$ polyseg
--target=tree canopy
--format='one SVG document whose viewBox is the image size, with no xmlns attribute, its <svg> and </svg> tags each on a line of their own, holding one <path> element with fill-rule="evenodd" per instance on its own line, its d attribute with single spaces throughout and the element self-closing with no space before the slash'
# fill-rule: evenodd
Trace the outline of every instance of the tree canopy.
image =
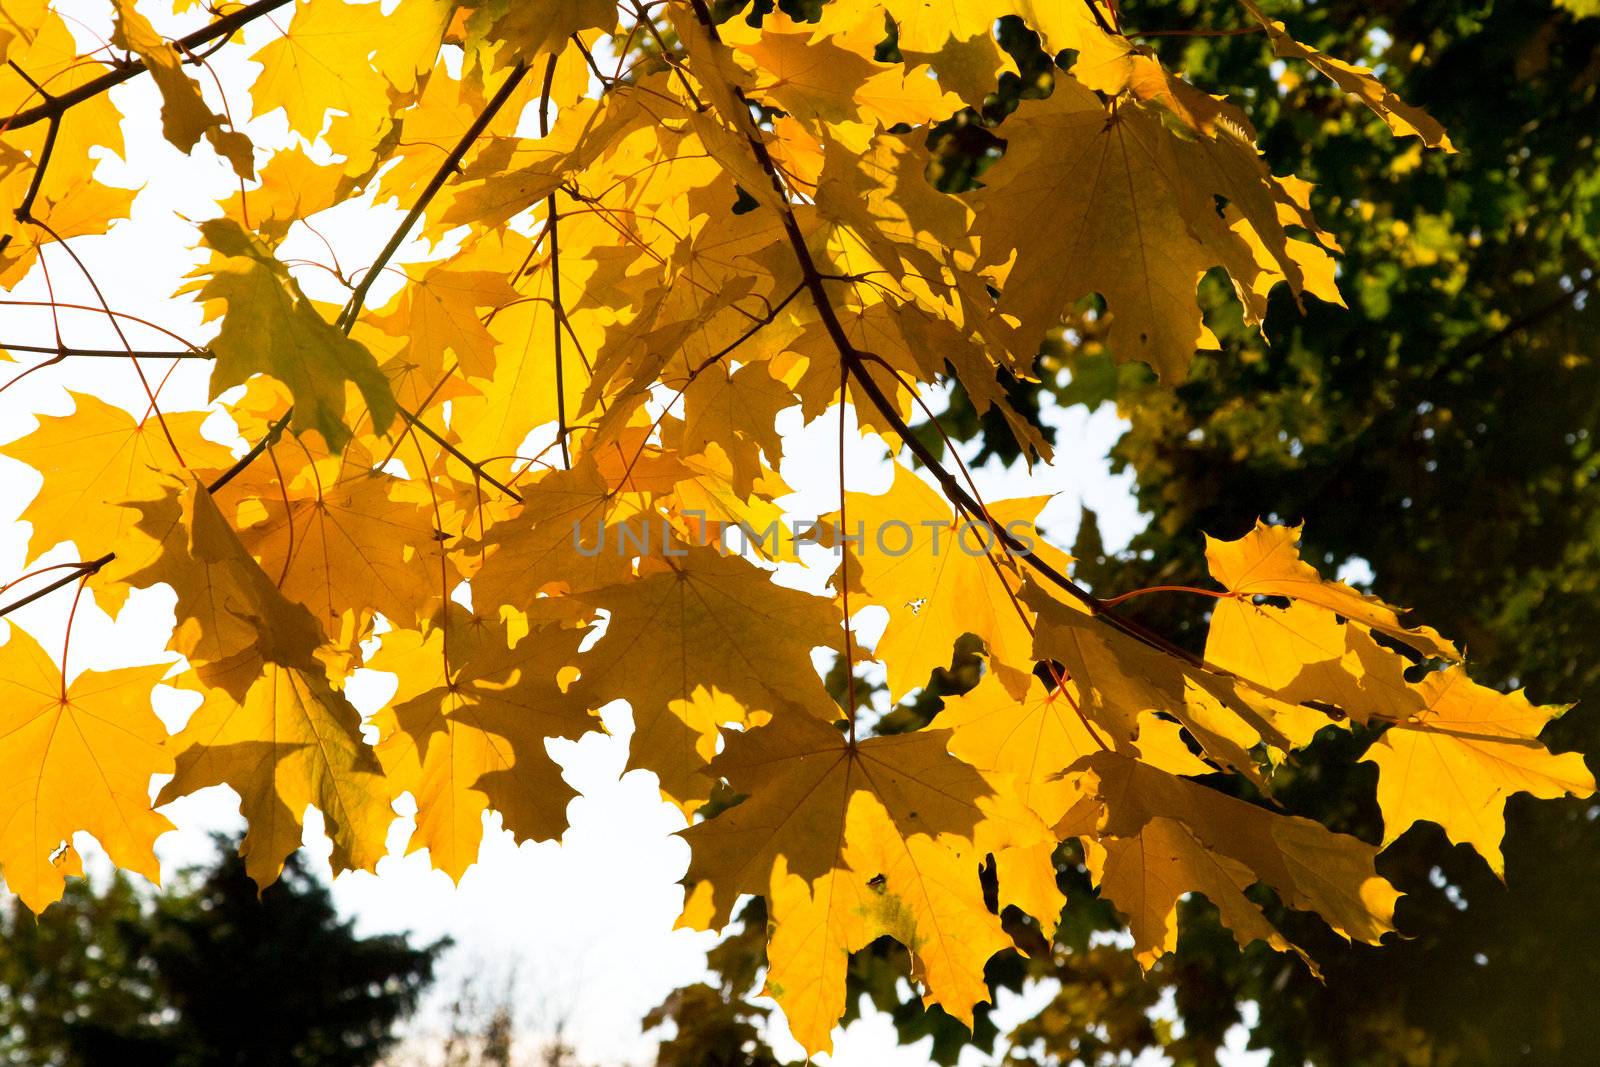
<svg viewBox="0 0 1600 1067">
<path fill-rule="evenodd" d="M 395 1039 L 394 1025 L 411 1012 L 430 983 L 442 943 L 415 948 L 403 935 L 357 936 L 352 921 L 337 916 L 327 887 L 292 856 L 279 880 L 262 891 L 247 877 L 234 840 L 218 837 L 216 863 L 179 872 L 176 885 L 158 895 L 145 893 L 120 872 L 101 885 L 75 879 L 58 902 L 36 918 L 13 898 L 0 921 L 0 1053 L 7 1063 L 54 1067 L 92 1067 L 106 1063 L 206 1067 L 222 1064 L 358 1067 L 375 1064 Z"/>
<path fill-rule="evenodd" d="M 1201 896 L 1255 966 L 1316 976 L 1393 937 L 1405 879 L 1389 863 L 1427 822 L 1504 877 L 1507 799 L 1591 795 L 1584 757 L 1540 739 L 1574 693 L 1517 690 L 1523 671 L 1574 660 L 1593 595 L 1545 615 L 1530 589 L 1588 580 L 1593 365 L 1545 328 L 1526 387 L 1511 388 L 1509 341 L 1589 309 L 1592 183 L 1567 193 L 1595 146 L 1573 136 L 1593 109 L 1593 75 L 1570 70 L 1585 34 L 1563 10 L 1520 52 L 1512 98 L 1540 98 L 1546 129 L 1500 105 L 1456 131 L 1397 95 L 1395 78 L 1461 48 L 1433 77 L 1476 77 L 1500 38 L 1492 14 L 1362 20 L 1319 6 L 1307 28 L 1250 0 L 1145 11 L 1092 0 L 837 0 L 795 3 L 371 3 L 271 0 L 166 15 L 118 0 L 106 25 L 87 35 L 42 3 L 1 23 L 0 285 L 44 285 L 42 333 L 0 340 L 23 364 L 8 385 L 96 359 L 139 384 L 136 411 L 84 393 L 3 448 L 44 478 L 26 512 L 31 562 L 69 541 L 79 555 L 15 577 L 2 613 L 60 590 L 70 640 L 57 656 L 15 624 L 0 651 L 0 756 L 13 784 L 0 796 L 0 870 L 27 906 L 47 907 L 79 868 L 71 836 L 91 833 L 119 865 L 153 877 L 164 803 L 217 784 L 240 796 L 245 871 L 263 886 L 279 876 L 317 808 L 338 870 L 374 867 L 404 794 L 417 806 L 410 846 L 456 879 L 474 862 L 488 811 L 519 839 L 558 839 L 572 795 L 545 743 L 602 728 L 600 709 L 626 700 L 635 723 L 630 758 L 690 820 L 683 926 L 725 928 L 748 895 L 764 986 L 807 1051 L 825 1051 L 863 967 L 891 962 L 942 1015 L 976 1028 L 1000 968 L 1057 960 L 1052 940 L 1090 948 L 1083 906 L 1127 926 L 1118 999 L 1075 1009 L 1098 1027 L 1148 1025 L 1134 971 L 1166 966 Z M 149 74 L 167 141 L 234 174 L 238 192 L 185 213 L 197 254 L 169 289 L 213 326 L 194 338 L 121 301 L 75 249 L 117 237 L 139 194 L 112 178 L 124 135 L 112 89 Z M 1072 554 L 1036 526 L 1058 459 L 1038 414 L 1049 393 L 1062 403 L 1115 401 L 1132 423 L 1116 457 L 1134 468 L 1152 524 L 1127 559 L 1106 558 L 1087 523 Z M 73 672 L 70 620 L 84 594 L 110 613 L 156 585 L 176 598 L 171 664 Z M 837 420 L 836 507 L 821 516 L 788 514 L 784 426 Z M 401 215 L 368 263 L 285 251 L 349 209 Z M 991 500 L 959 445 L 983 437 L 983 452 L 1030 464 L 1040 496 Z M 845 457 L 851 433 L 878 439 L 895 467 L 888 493 L 860 492 Z M 360 668 L 396 676 L 395 695 L 365 724 L 344 690 Z M 1337 578 L 1336 565 L 1358 556 L 1435 626 Z M 199 693 L 199 709 L 172 735 L 150 704 L 158 682 Z M 1532 469 L 1485 436 L 1513 416 L 1540 460 Z M 1461 184 L 1461 157 L 1510 146 L 1500 170 Z M 1238 995 L 1259 978 L 1218 958 L 1201 975 Z M 112 326 L 116 348 L 73 347 L 73 322 Z M 1513 546 L 1531 537 L 1550 554 L 1534 586 Z M 1447 554 L 1478 583 L 1430 591 Z M 215 71 L 250 62 L 247 101 Z M 1473 588 L 1500 596 L 1493 614 L 1462 609 Z M 856 633 L 871 611 L 888 619 L 870 648 Z M 171 378 L 194 370 L 203 389 L 187 403 Z M 1355 61 L 1383 38 L 1381 75 Z M 1538 614 L 1538 647 L 1511 636 Z"/>
</svg>

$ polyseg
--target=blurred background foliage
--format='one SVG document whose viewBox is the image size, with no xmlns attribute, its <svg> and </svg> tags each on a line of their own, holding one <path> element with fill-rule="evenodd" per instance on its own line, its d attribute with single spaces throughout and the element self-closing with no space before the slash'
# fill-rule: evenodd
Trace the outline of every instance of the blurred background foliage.
<svg viewBox="0 0 1600 1067">
<path fill-rule="evenodd" d="M 1600 298 L 1600 17 L 1587 0 L 1343 0 L 1263 5 L 1306 44 L 1377 67 L 1390 87 L 1446 124 L 1458 153 L 1423 153 L 1306 69 L 1276 62 L 1260 34 L 1193 35 L 1184 31 L 1247 31 L 1247 14 L 1232 0 L 1120 3 L 1122 27 L 1203 88 L 1227 92 L 1252 115 L 1269 166 L 1314 182 L 1317 214 L 1345 247 L 1338 281 L 1348 309 L 1276 292 L 1264 337 L 1244 326 L 1225 281 L 1208 276 L 1201 297 L 1223 350 L 1198 357 L 1186 382 L 1163 386 L 1140 366 L 1116 366 L 1092 299 L 1039 356 L 1039 382 L 1013 383 L 1019 408 L 1036 414 L 1055 405 L 1114 406 L 1129 425 L 1111 453 L 1114 470 L 1131 472 L 1149 526 L 1122 551 L 1107 553 L 1087 512 L 1075 544 L 1078 577 L 1102 592 L 1164 584 L 1207 584 L 1202 534 L 1237 538 L 1259 517 L 1306 524 L 1306 556 L 1327 573 L 1341 568 L 1465 644 L 1477 680 L 1578 706 L 1545 733 L 1551 748 L 1600 752 Z M 1179 1065 L 1212 1064 L 1230 1026 L 1253 1018 L 1250 1041 L 1277 1065 L 1310 1063 L 1343 1067 L 1594 1064 L 1600 1056 L 1600 926 L 1593 908 L 1600 877 L 1600 811 L 1589 801 L 1533 803 L 1510 801 L 1504 885 L 1474 853 L 1424 823 L 1383 854 L 1379 869 L 1406 893 L 1397 917 L 1403 936 L 1378 949 L 1347 945 L 1308 916 L 1272 911 L 1323 965 L 1325 981 L 1258 944 L 1241 953 L 1204 900 L 1189 900 L 1179 949 L 1144 976 L 1113 940 L 1121 922 L 1090 888 L 1074 845 L 1058 852 L 1059 879 L 1069 899 L 1061 930 L 1049 945 L 1029 920 L 1006 916 L 1021 951 L 991 961 L 991 985 L 1017 989 L 1030 977 L 1060 984 L 1052 1004 L 1003 1038 L 981 1014 L 974 1035 L 936 1009 L 925 1011 L 904 980 L 905 950 L 883 941 L 852 961 L 853 991 L 892 1014 L 904 1042 L 932 1035 L 934 1060 L 950 1064 L 966 1045 L 1003 1050 L 1006 1064 L 1111 1063 L 1157 1048 Z M 712 960 L 722 982 L 681 992 L 656 1015 L 678 1023 L 660 1065 L 776 1063 L 753 1029 L 766 920 L 756 905 Z M 1329 731 L 1287 771 L 1278 797 L 1285 807 L 1376 842 L 1381 836 L 1372 769 L 1353 761 L 1372 736 Z M 1025 27 L 1006 19 L 1000 39 L 1021 67 L 984 106 L 937 131 L 936 183 L 959 190 L 1003 149 L 1004 118 L 1021 96 L 1049 92 L 1052 63 Z M 1140 620 L 1196 649 L 1204 642 L 1205 603 L 1180 595 L 1147 595 L 1125 605 Z M 977 417 L 958 386 L 939 424 L 986 460 L 1022 461 L 1007 429 Z M 880 731 L 936 722 L 941 695 L 973 685 L 979 664 L 969 647 L 920 696 L 889 713 Z M 740 1046 L 716 1059 L 696 1044 L 714 1033 Z M 813 0 L 779 5 L 801 18 Z"/>
<path fill-rule="evenodd" d="M 362 1067 L 376 1063 L 395 1041 L 396 1024 L 416 1008 L 447 942 L 414 947 L 404 935 L 357 936 L 353 921 L 339 917 L 326 884 L 309 871 L 301 853 L 292 854 L 280 880 L 259 894 L 237 854 L 237 841 L 219 837 L 213 863 L 184 870 L 158 895 L 118 871 L 106 879 L 70 880 L 65 898 L 36 917 L 12 897 L 0 912 L 0 1062 L 37 1067 Z"/>
</svg>

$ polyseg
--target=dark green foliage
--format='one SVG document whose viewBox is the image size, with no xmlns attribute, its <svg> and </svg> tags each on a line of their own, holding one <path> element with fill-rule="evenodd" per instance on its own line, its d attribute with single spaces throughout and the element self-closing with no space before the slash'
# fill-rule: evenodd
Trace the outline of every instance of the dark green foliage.
<svg viewBox="0 0 1600 1067">
<path fill-rule="evenodd" d="M 327 887 L 307 870 L 299 852 L 291 856 L 282 878 L 259 895 L 231 841 L 219 839 L 216 865 L 181 873 L 174 887 L 157 897 L 140 891 L 120 873 L 102 888 L 74 879 L 62 900 L 36 919 L 13 899 L 0 919 L 0 1051 L 5 1063 L 67 1067 L 251 1067 L 362 1067 L 376 1062 L 393 1041 L 395 1025 L 414 1009 L 445 943 L 414 948 L 404 935 L 357 936 L 350 921 L 339 918 Z"/>
</svg>

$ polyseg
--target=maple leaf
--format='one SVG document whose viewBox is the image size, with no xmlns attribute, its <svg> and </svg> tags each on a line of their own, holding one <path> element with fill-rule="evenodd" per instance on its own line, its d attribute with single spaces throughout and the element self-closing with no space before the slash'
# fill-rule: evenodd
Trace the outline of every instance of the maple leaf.
<svg viewBox="0 0 1600 1067">
<path fill-rule="evenodd" d="M 169 412 L 141 419 L 90 394 L 73 392 L 74 411 L 64 416 L 42 415 L 34 432 L 0 447 L 0 452 L 39 471 L 47 481 L 20 517 L 31 524 L 30 560 L 60 543 L 72 540 L 85 554 L 105 546 L 117 546 L 117 558 L 100 572 L 103 577 L 93 590 L 98 604 L 115 613 L 127 597 L 126 577 L 143 564 L 147 550 L 136 543 L 138 514 L 124 503 L 153 497 L 182 463 L 199 470 L 224 466 L 233 458 L 226 448 L 201 436 L 205 412 Z"/>
<path fill-rule="evenodd" d="M 971 692 L 949 699 L 936 721 L 941 729 L 950 729 L 950 752 L 989 776 L 1010 776 L 1020 800 L 1053 826 L 1081 796 L 1077 784 L 1062 772 L 1083 758 L 1108 749 L 1106 737 L 1092 726 L 1076 705 L 1075 688 L 1069 681 L 1051 691 L 1034 676 L 1022 700 L 1009 694 L 993 673 L 988 673 Z M 1189 752 L 1175 723 L 1148 714 L 1140 724 L 1137 746 L 1123 746 L 1150 764 L 1176 774 L 1202 775 L 1215 769 Z"/>
<path fill-rule="evenodd" d="M 372 869 L 385 853 L 387 828 L 392 819 L 392 790 L 372 749 L 361 737 L 359 712 L 329 684 L 322 666 L 313 659 L 296 663 L 259 662 L 247 651 L 213 667 L 206 677 L 205 701 L 174 740 L 175 772 L 156 800 L 161 805 L 210 786 L 227 785 L 238 797 L 248 828 L 241 845 L 248 875 L 263 888 L 278 878 L 288 855 L 301 846 L 304 814 L 312 805 L 320 811 L 333 846 L 333 869 Z"/>
<path fill-rule="evenodd" d="M 540 592 L 554 588 L 567 591 L 581 591 L 608 585 L 628 575 L 630 556 L 620 548 L 620 531 L 611 525 L 617 519 L 626 519 L 630 513 L 624 502 L 618 502 L 595 462 L 589 459 L 566 471 L 552 470 L 523 487 L 520 512 L 492 528 L 486 542 L 491 550 L 474 578 L 473 586 L 483 604 L 507 604 L 523 608 Z"/>
<path fill-rule="evenodd" d="M 500 272 L 439 267 L 430 269 L 402 291 L 401 301 L 394 314 L 381 320 L 381 328 L 393 336 L 407 338 L 405 353 L 422 367 L 431 381 L 444 377 L 446 353 L 452 354 L 466 376 L 489 379 L 494 374 L 497 339 L 482 322 L 478 308 L 496 309 L 519 300 L 519 294 Z"/>
<path fill-rule="evenodd" d="M 1374 944 L 1390 929 L 1398 892 L 1372 868 L 1378 848 L 1303 818 L 1280 815 L 1122 755 L 1101 752 L 1078 762 L 1087 801 L 1067 814 L 1057 832 L 1093 834 L 1100 850 L 1091 864 L 1104 890 L 1131 919 L 1141 961 L 1147 966 L 1177 945 L 1175 908 L 1183 893 L 1201 891 L 1216 905 L 1242 945 L 1258 937 L 1281 949 L 1287 945 L 1241 892 L 1257 881 L 1274 889 L 1287 906 L 1320 914 L 1340 935 Z"/>
<path fill-rule="evenodd" d="M 132 0 L 115 0 L 117 21 L 112 43 L 118 47 L 135 52 L 145 61 L 163 97 L 163 131 L 168 140 L 184 152 L 189 152 L 203 135 L 218 153 L 228 159 L 239 176 L 247 180 L 254 175 L 253 146 L 245 135 L 230 128 L 227 120 L 211 111 L 203 100 L 199 86 L 183 72 L 181 56 L 154 29 L 147 19 L 137 11 Z"/>
<path fill-rule="evenodd" d="M 796 709 L 830 720 L 838 709 L 817 675 L 810 656 L 813 648 L 837 648 L 841 641 L 838 613 L 826 598 L 772 585 L 768 572 L 737 556 L 723 556 L 713 549 L 668 545 L 663 557 L 650 559 L 636 580 L 573 594 L 576 599 L 610 614 L 605 635 L 575 663 L 582 675 L 569 692 L 596 708 L 617 699 L 626 699 L 633 711 L 634 732 L 629 765 L 656 772 L 665 796 L 691 809 L 708 797 L 711 781 L 701 773 L 721 722 L 705 712 L 743 711 L 732 723 L 761 712 L 770 716 L 782 709 Z"/>
<path fill-rule="evenodd" d="M 730 373 L 720 364 L 695 377 L 684 390 L 685 414 L 680 448 L 690 453 L 703 452 L 708 444 L 716 443 L 731 460 L 733 471 L 733 492 L 747 498 L 762 470 L 761 453 L 775 470 L 782 458 L 782 442 L 774 423 L 779 413 L 796 402 L 794 394 L 772 375 L 768 367 L 752 362 Z"/>
<path fill-rule="evenodd" d="M 1357 97 L 1389 126 L 1396 136 L 1416 135 L 1429 147 L 1451 152 L 1455 150 L 1441 124 L 1419 109 L 1407 104 L 1381 83 L 1371 69 L 1336 59 L 1297 41 L 1289 34 L 1283 23 L 1268 17 L 1253 0 L 1238 0 L 1267 33 L 1277 57 L 1303 60 L 1347 92 Z"/>
<path fill-rule="evenodd" d="M 312 141 L 322 134 L 327 111 L 334 109 L 364 124 L 387 124 L 391 91 L 408 92 L 415 87 L 418 74 L 432 67 L 454 6 L 450 0 L 411 0 L 385 15 L 381 3 L 347 3 L 342 0 L 299 0 L 285 32 L 264 45 L 251 57 L 264 68 L 250 88 L 257 116 L 283 108 L 291 129 Z M 353 147 L 349 138 L 329 138 L 342 150 Z"/>
<path fill-rule="evenodd" d="M 1360 593 L 1342 582 L 1323 580 L 1312 566 L 1300 560 L 1298 546 L 1302 527 L 1268 526 L 1258 521 L 1254 529 L 1236 541 L 1222 541 L 1206 536 L 1206 557 L 1213 577 L 1238 596 L 1282 596 L 1332 612 L 1410 645 L 1425 654 L 1451 660 L 1460 660 L 1460 653 L 1431 627 L 1406 628 L 1400 623 L 1397 609 L 1374 597 Z"/>
<path fill-rule="evenodd" d="M 378 610 L 400 626 L 428 613 L 434 600 L 447 596 L 432 546 L 445 536 L 435 528 L 433 511 L 421 504 L 396 497 L 404 482 L 376 471 L 358 469 L 324 483 L 314 475 L 291 486 L 272 486 L 255 504 L 261 518 L 241 524 L 239 539 L 286 596 L 313 609 L 331 631 L 346 612 L 365 617 Z"/>
<path fill-rule="evenodd" d="M 258 373 L 270 374 L 288 386 L 294 398 L 293 431 L 316 430 L 331 449 L 339 449 L 352 435 L 344 420 L 346 404 L 345 381 L 355 383 L 365 401 L 374 430 L 383 431 L 391 424 L 397 409 L 390 388 L 371 354 L 323 319 L 284 267 L 263 244 L 227 219 L 201 223 L 203 238 L 216 252 L 210 264 L 198 269 L 194 276 L 206 279 L 191 286 L 206 303 L 212 318 L 222 312 L 222 325 L 210 348 L 217 355 L 212 378 L 212 397 Z"/>
<path fill-rule="evenodd" d="M 1504 806 L 1510 795 L 1522 791 L 1543 799 L 1593 795 L 1596 781 L 1578 753 L 1553 754 L 1537 740 L 1542 727 L 1568 709 L 1533 705 L 1521 691 L 1507 694 L 1473 683 L 1460 666 L 1429 674 L 1416 687 L 1423 706 L 1414 714 L 1393 724 L 1362 758 L 1379 768 L 1377 799 L 1384 815 L 1384 846 L 1393 842 L 1420 819 L 1437 823 L 1453 842 L 1471 845 L 1502 879 L 1505 873 L 1501 844 L 1505 829 Z"/>
<path fill-rule="evenodd" d="M 561 780 L 561 770 L 545 752 L 545 738 L 574 738 L 599 725 L 579 702 L 564 695 L 556 682 L 561 669 L 574 659 L 585 629 L 547 625 L 530 633 L 513 647 L 503 624 L 453 613 L 449 623 L 424 631 L 394 631 L 384 636 L 382 650 L 367 666 L 399 675 L 404 687 L 375 721 L 382 739 L 375 750 L 395 791 L 411 791 L 419 809 L 409 849 L 428 849 L 433 865 L 458 881 L 478 856 L 484 812 L 496 809 L 518 841 L 559 839 L 566 826 L 565 807 L 577 794 Z"/>
<path fill-rule="evenodd" d="M 544 0 L 537 4 L 522 3 L 517 0 L 472 0 L 466 5 L 473 9 L 468 24 L 470 31 L 490 39 L 507 43 L 516 54 L 527 56 L 541 52 L 560 52 L 565 46 L 569 37 L 587 30 L 609 30 L 617 20 L 616 0 Z"/>
<path fill-rule="evenodd" d="M 946 732 L 927 731 L 869 739 L 856 745 L 820 719 L 793 713 L 730 738 L 711 768 L 749 799 L 682 832 L 693 854 L 685 882 L 693 887 L 680 923 L 703 928 L 724 925 L 739 893 L 765 894 L 773 924 L 766 992 L 780 1002 L 795 1038 L 811 1053 L 830 1049 L 828 1034 L 844 1010 L 847 954 L 888 933 L 913 951 L 917 973 L 928 982 L 927 998 L 969 1023 L 973 1006 L 989 997 L 981 966 L 1009 942 L 982 901 L 977 865 L 985 853 L 1047 840 L 1042 824 L 945 751 Z"/>
<path fill-rule="evenodd" d="M 1358 722 L 1405 719 L 1421 708 L 1421 699 L 1403 675 L 1410 661 L 1378 644 L 1364 628 L 1340 620 L 1331 612 L 1297 599 L 1285 607 L 1254 603 L 1240 596 L 1220 599 L 1212 611 L 1205 653 L 1207 664 L 1243 676 L 1256 686 L 1291 704 L 1313 702 L 1334 705 Z M 1291 735 L 1297 744 L 1310 740 L 1308 735 Z"/>
<path fill-rule="evenodd" d="M 176 772 L 157 800 L 162 804 L 210 785 L 229 785 L 238 794 L 249 829 L 242 846 L 249 875 L 264 887 L 277 877 L 287 856 L 299 846 L 305 808 L 314 804 L 325 816 L 337 866 L 371 868 L 383 853 L 391 794 L 370 747 L 360 738 L 360 715 L 330 683 L 316 654 L 325 638 L 307 609 L 285 598 L 242 545 L 203 486 L 178 488 L 142 508 L 141 527 L 165 546 L 154 564 L 129 579 L 134 584 L 165 581 L 177 592 L 179 621 L 172 644 L 196 666 L 190 680 L 202 690 L 205 701 L 171 743 L 176 750 Z"/>
<path fill-rule="evenodd" d="M 308 663 L 324 640 L 320 627 L 307 609 L 286 599 L 241 543 L 203 484 L 168 482 L 157 497 L 130 505 L 139 512 L 139 530 L 161 547 L 146 567 L 128 576 L 129 585 L 141 587 L 164 582 L 175 591 L 177 623 L 170 646 L 188 659 L 206 684 L 234 684 L 232 695 L 241 700 L 252 679 L 243 666 L 248 660 L 260 668 L 267 663 L 298 664 Z"/>
<path fill-rule="evenodd" d="M 1022 582 L 1016 563 L 1003 557 L 993 533 L 982 524 L 959 517 L 945 499 L 909 470 L 896 465 L 891 489 L 884 495 L 847 494 L 843 537 L 861 539 L 849 544 L 851 559 L 859 565 L 859 605 L 878 605 L 889 611 L 889 622 L 874 652 L 886 666 L 891 700 L 924 685 L 933 669 L 947 667 L 955 640 L 969 632 L 985 641 L 992 667 L 1015 696 L 1026 692 L 1032 663 L 1030 613 L 1016 598 Z M 996 502 L 987 507 L 994 522 L 1043 546 L 1032 523 L 1049 498 L 1044 496 Z M 838 525 L 837 512 L 825 520 Z"/>
<path fill-rule="evenodd" d="M 1258 323 L 1265 310 L 1265 289 L 1286 280 L 1297 293 L 1309 283 L 1302 262 L 1320 254 L 1312 245 L 1286 237 L 1280 215 L 1317 232 L 1314 221 L 1265 168 L 1237 122 L 1210 123 L 1196 137 L 1180 138 L 1167 128 L 1161 108 L 1132 99 L 1108 111 L 1097 94 L 1073 78 L 1060 78 L 1049 99 L 1024 102 L 999 130 L 1007 139 L 1007 154 L 985 173 L 985 187 L 970 195 L 985 262 L 1002 287 L 999 310 L 1018 319 L 1018 346 L 1030 353 L 1073 302 L 1093 292 L 1102 295 L 1112 318 L 1105 337 L 1118 361 L 1144 361 L 1165 379 L 1181 380 L 1196 349 L 1217 347 L 1215 337 L 1204 323 L 1194 295 L 1200 276 L 1215 266 L 1227 269 L 1251 323 Z M 1330 268 L 1322 267 L 1312 290 L 1325 299 L 1339 301 Z M 1054 206 L 1046 216 L 1035 210 L 1043 202 Z"/>
<path fill-rule="evenodd" d="M 757 27 L 730 22 L 722 35 L 738 56 L 748 61 L 754 74 L 751 93 L 778 106 L 803 123 L 824 127 L 859 148 L 878 125 L 921 124 L 950 115 L 962 106 L 960 99 L 942 93 L 924 70 L 907 69 L 900 64 L 880 64 L 870 58 L 872 46 L 882 35 L 882 19 L 864 18 L 856 28 L 820 37 L 812 27 L 792 22 L 785 13 L 774 12 Z"/>
<path fill-rule="evenodd" d="M 166 664 L 79 673 L 69 684 L 46 652 L 15 624 L 0 651 L 0 764 L 6 768 L 5 785 L 0 791 L 0 865 L 7 886 L 35 913 L 60 897 L 71 864 L 58 862 L 59 853 L 79 830 L 93 835 L 114 863 L 159 882 L 159 865 L 153 846 L 156 838 L 173 827 L 169 820 L 152 810 L 149 794 L 151 776 L 172 771 L 172 759 L 163 747 L 166 731 L 150 706 L 150 691 L 169 670 Z"/>
<path fill-rule="evenodd" d="M 1031 581 L 1021 591 L 1021 599 L 1038 613 L 1032 649 L 1037 659 L 1058 661 L 1073 685 L 1083 716 L 1108 734 L 1107 747 L 1116 748 L 1119 741 L 1136 739 L 1146 711 L 1171 715 L 1192 734 L 1208 758 L 1248 777 L 1259 778 L 1250 750 L 1263 741 L 1282 752 L 1296 747 L 1294 738 L 1309 739 L 1308 719 L 1326 725 L 1324 715 L 1277 699 L 1236 678 L 1221 675 L 1152 646 L 1076 604 L 1059 601 Z"/>
</svg>

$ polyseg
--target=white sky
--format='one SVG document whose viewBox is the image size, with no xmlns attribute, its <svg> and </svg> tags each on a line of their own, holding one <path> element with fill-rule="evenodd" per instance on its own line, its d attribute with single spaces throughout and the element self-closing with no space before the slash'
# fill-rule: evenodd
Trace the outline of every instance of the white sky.
<svg viewBox="0 0 1600 1067">
<path fill-rule="evenodd" d="M 570 808 L 571 827 L 562 842 L 515 847 L 502 831 L 487 835 L 482 859 L 457 886 L 427 866 L 426 855 L 400 856 L 410 826 L 398 822 L 378 874 L 350 873 L 333 882 L 338 905 L 366 932 L 410 930 L 421 940 L 449 934 L 456 941 L 434 999 L 450 996 L 468 973 L 493 980 L 516 970 L 521 1024 L 537 1029 L 564 1015 L 585 1063 L 649 1063 L 655 1041 L 640 1034 L 639 1019 L 671 990 L 704 974 L 704 955 L 715 935 L 672 930 L 683 896 L 677 881 L 687 867 L 688 849 L 673 833 L 684 825 L 645 771 L 621 775 L 631 724 L 620 704 L 605 717 L 611 733 L 550 745 L 571 784 L 583 794 Z M 73 242 L 115 309 L 135 311 L 198 342 L 209 336 L 194 303 L 170 295 L 196 259 L 189 219 L 214 215 L 211 202 L 229 194 L 232 174 L 203 146 L 187 159 L 161 139 L 157 96 L 147 79 L 136 79 L 112 92 L 127 119 L 128 159 L 102 161 L 100 180 L 141 189 L 132 215 L 108 236 Z M 1122 427 L 1109 407 L 1090 417 L 1079 408 L 1047 414 L 1058 429 L 1058 466 L 1033 472 L 988 468 L 977 474 L 986 499 L 1055 492 L 1040 524 L 1058 545 L 1071 545 L 1082 503 L 1097 510 L 1108 546 L 1119 547 L 1141 526 L 1126 479 L 1109 476 L 1104 455 Z M 69 672 L 164 660 L 174 598 L 163 590 L 135 594 L 116 623 L 85 600 L 75 624 Z M 30 433 L 35 413 L 68 411 L 67 387 L 140 411 L 144 394 L 127 362 L 74 358 L 0 394 L 0 441 Z M 798 492 L 786 503 L 793 517 L 814 517 L 837 506 L 835 425 L 826 418 L 803 430 L 791 411 L 782 474 Z M 238 825 L 237 802 L 227 789 L 214 787 L 164 809 L 179 828 L 158 843 L 165 870 L 210 857 L 208 831 Z M 844 1067 L 926 1064 L 927 1044 L 898 1049 L 888 1017 L 873 1013 L 839 1035 L 831 1063 Z M 28 468 L 0 457 L 0 583 L 23 572 L 28 526 L 16 520 L 40 483 Z M 318 224 L 347 267 L 372 260 L 400 213 L 349 205 Z M 10 616 L 49 648 L 59 648 L 71 590 L 64 590 Z M 0 306 L 0 341 L 53 344 L 49 314 Z M 891 474 L 877 442 L 859 442 L 849 458 L 852 491 L 886 490 Z M 181 365 L 161 394 L 167 409 L 203 406 L 206 364 Z M 60 250 L 46 253 L 57 300 L 94 303 L 93 294 Z M 118 341 L 97 315 L 67 313 L 62 331 L 71 345 L 115 347 Z M 216 65 L 236 118 L 248 112 L 249 64 Z M 352 685 L 351 698 L 368 713 L 387 695 L 383 677 L 367 675 Z M 174 729 L 192 709 L 193 698 L 158 693 L 157 709 Z M 1050 991 L 1036 989 L 1028 997 L 1003 999 L 1003 1014 L 1013 1021 L 1042 1006 Z M 85 0 L 70 7 L 99 33 L 109 25 L 108 6 Z M 247 127 L 262 144 L 283 143 L 282 116 L 270 116 Z M 315 296 L 342 301 L 323 271 L 300 271 L 301 282 Z M 298 233 L 283 254 L 325 258 L 320 242 Z M 84 545 L 81 554 L 63 546 L 45 557 L 46 564 L 91 557 L 113 546 Z M 9 295 L 13 299 L 47 299 L 38 269 Z M 327 845 L 314 816 L 308 821 L 307 842 L 326 872 Z M 771 1036 L 782 1053 L 800 1054 L 780 1024 Z M 790 578 L 819 590 L 828 567 Z M 166 348 L 161 338 L 134 330 L 131 342 Z M 427 249 L 414 243 L 396 261 L 424 258 Z M 93 843 L 80 835 L 80 847 L 93 856 Z M 380 288 L 369 305 L 378 306 L 388 294 Z"/>
</svg>

